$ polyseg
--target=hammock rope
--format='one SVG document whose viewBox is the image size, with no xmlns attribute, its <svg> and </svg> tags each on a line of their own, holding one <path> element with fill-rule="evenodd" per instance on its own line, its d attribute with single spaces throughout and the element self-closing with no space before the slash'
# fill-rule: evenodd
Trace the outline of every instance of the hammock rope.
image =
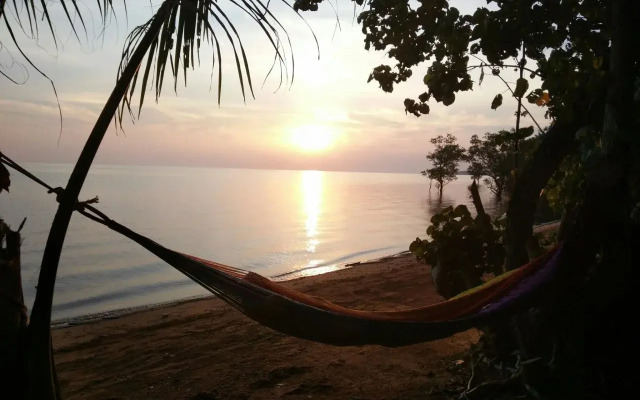
<svg viewBox="0 0 640 400">
<path fill-rule="evenodd" d="M 346 308 L 317 297 L 310 296 L 277 283 L 256 273 L 206 260 L 169 249 L 113 220 L 90 204 L 97 202 L 97 197 L 88 201 L 77 203 L 76 211 L 86 217 L 109 228 L 134 241 L 203 287 L 258 323 L 291 336 L 334 345 L 352 345 L 375 344 L 392 347 L 406 345 L 443 338 L 487 322 L 528 304 L 552 278 L 559 264 L 561 246 L 517 269 L 499 276 L 450 300 L 427 306 L 397 311 L 365 311 Z M 59 196 L 65 192 L 63 188 L 53 188 L 1 153 L 0 158 L 3 163 L 28 177 Z"/>
</svg>

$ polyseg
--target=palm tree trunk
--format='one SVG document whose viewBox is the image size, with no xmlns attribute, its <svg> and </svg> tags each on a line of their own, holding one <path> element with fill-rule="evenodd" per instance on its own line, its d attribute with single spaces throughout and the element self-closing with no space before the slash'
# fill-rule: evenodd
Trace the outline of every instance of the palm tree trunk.
<svg viewBox="0 0 640 400">
<path fill-rule="evenodd" d="M 27 395 L 29 399 L 48 400 L 56 400 L 53 355 L 51 351 L 51 334 L 50 329 L 52 302 L 59 260 L 70 220 L 83 184 L 103 138 L 117 110 L 119 105 L 150 46 L 159 33 L 164 21 L 164 14 L 173 6 L 173 1 L 165 1 L 155 14 L 148 29 L 118 80 L 115 87 L 96 122 L 71 175 L 63 195 L 59 196 L 59 206 L 51 227 L 43 256 L 36 294 L 28 330 L 27 347 L 27 370 L 28 382 Z"/>
</svg>

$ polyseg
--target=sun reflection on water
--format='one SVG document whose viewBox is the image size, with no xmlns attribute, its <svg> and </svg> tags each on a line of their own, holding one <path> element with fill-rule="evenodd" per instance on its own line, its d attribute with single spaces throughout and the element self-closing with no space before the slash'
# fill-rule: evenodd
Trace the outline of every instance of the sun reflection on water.
<svg viewBox="0 0 640 400">
<path fill-rule="evenodd" d="M 302 171 L 301 178 L 301 189 L 302 193 L 303 207 L 305 218 L 306 248 L 307 252 L 315 253 L 317 247 L 320 242 L 318 238 L 318 222 L 321 211 L 323 190 L 323 177 L 324 173 L 321 171 Z M 317 264 L 317 260 L 310 262 Z"/>
</svg>

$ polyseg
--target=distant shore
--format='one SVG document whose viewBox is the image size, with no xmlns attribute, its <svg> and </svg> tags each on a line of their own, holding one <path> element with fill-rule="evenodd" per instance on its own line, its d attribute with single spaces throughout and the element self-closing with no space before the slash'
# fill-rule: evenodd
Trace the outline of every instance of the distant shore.
<svg viewBox="0 0 640 400">
<path fill-rule="evenodd" d="M 259 325 L 216 298 L 201 298 L 142 309 L 130 309 L 67 321 L 67 326 L 55 329 L 53 335 L 56 361 L 63 394 L 65 399 L 279 399 L 337 399 L 360 398 L 365 399 L 425 398 L 426 394 L 454 384 L 461 375 L 454 370 L 465 363 L 458 361 L 479 335 L 473 330 L 442 340 L 399 348 L 385 348 L 378 346 L 334 347 L 289 337 Z M 291 280 L 282 283 L 310 295 L 319 296 L 347 307 L 369 310 L 394 310 L 436 303 L 443 300 L 433 289 L 428 266 L 416 262 L 414 256 L 406 253 L 358 263 L 334 272 Z"/>
</svg>

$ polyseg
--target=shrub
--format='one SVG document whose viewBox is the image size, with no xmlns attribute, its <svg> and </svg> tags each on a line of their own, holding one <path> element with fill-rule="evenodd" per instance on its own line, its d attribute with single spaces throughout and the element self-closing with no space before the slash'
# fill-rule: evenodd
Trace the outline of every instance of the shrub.
<svg viewBox="0 0 640 400">
<path fill-rule="evenodd" d="M 418 238 L 410 244 L 410 251 L 415 254 L 417 259 L 423 261 L 432 266 L 431 274 L 438 293 L 447 299 L 482 283 L 484 274 L 499 274 L 503 272 L 504 254 L 504 247 L 501 241 L 503 228 L 499 222 L 490 220 L 486 215 L 473 218 L 465 205 L 459 205 L 454 209 L 451 205 L 431 218 L 432 225 L 425 231 L 431 240 Z"/>
</svg>

